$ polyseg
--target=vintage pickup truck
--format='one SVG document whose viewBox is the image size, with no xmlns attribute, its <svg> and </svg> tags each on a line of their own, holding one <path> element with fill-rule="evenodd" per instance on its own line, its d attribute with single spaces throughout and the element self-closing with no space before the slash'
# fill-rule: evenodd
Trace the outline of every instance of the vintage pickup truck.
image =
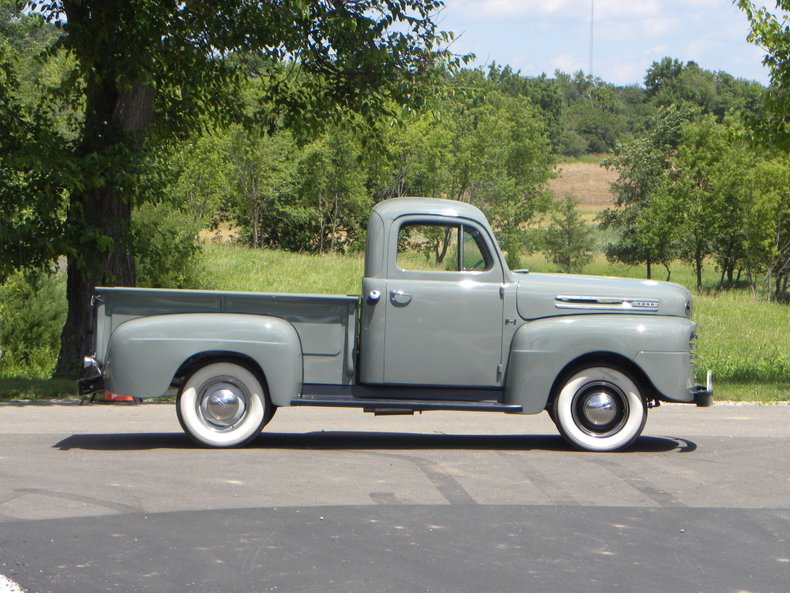
<svg viewBox="0 0 790 593">
<path fill-rule="evenodd" d="M 509 271 L 487 220 L 477 208 L 465 203 L 427 198 L 399 198 L 378 203 L 369 219 L 362 297 L 117 288 L 97 288 L 94 299 L 94 353 L 86 359 L 86 377 L 79 382 L 82 394 L 104 390 L 146 399 L 177 393 L 176 408 L 181 427 L 197 442 L 212 447 L 240 446 L 254 439 L 280 406 L 317 406 L 354 407 L 381 414 L 444 410 L 533 414 L 547 410 L 563 437 L 576 448 L 609 452 L 629 446 L 642 432 L 649 409 L 663 400 L 710 405 L 712 388 L 694 384 L 695 329 L 690 292 L 678 285 L 651 281 Z"/>
</svg>

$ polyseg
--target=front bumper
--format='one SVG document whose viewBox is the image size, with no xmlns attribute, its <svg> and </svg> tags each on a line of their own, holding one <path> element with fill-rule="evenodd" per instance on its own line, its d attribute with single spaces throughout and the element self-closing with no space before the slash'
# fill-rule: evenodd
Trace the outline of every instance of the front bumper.
<svg viewBox="0 0 790 593">
<path fill-rule="evenodd" d="M 693 403 L 700 407 L 709 407 L 713 405 L 713 390 L 708 388 L 707 386 L 698 385 L 690 391 L 693 396 Z"/>
<path fill-rule="evenodd" d="M 713 374 L 710 370 L 707 372 L 706 385 L 697 385 L 689 391 L 693 397 L 693 402 L 699 407 L 709 407 L 713 405 Z"/>
</svg>

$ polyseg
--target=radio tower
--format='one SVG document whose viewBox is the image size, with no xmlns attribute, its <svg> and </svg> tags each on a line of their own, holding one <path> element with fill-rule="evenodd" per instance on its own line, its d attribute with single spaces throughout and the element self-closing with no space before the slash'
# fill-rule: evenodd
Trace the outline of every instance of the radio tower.
<svg viewBox="0 0 790 593">
<path fill-rule="evenodd" d="M 594 0 L 591 0 L 590 20 L 589 55 L 589 68 L 588 72 L 591 79 L 593 76 L 593 64 L 594 22 Z"/>
</svg>

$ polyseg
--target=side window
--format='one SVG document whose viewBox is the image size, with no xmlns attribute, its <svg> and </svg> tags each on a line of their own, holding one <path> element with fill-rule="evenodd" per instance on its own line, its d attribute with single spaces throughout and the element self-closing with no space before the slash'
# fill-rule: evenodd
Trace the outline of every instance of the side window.
<svg viewBox="0 0 790 593">
<path fill-rule="evenodd" d="M 490 269 L 493 261 L 479 232 L 474 228 L 458 224 L 412 223 L 408 223 L 401 226 L 399 231 L 396 263 L 400 269 L 414 271 L 456 272 L 461 271 L 484 271 Z"/>
</svg>

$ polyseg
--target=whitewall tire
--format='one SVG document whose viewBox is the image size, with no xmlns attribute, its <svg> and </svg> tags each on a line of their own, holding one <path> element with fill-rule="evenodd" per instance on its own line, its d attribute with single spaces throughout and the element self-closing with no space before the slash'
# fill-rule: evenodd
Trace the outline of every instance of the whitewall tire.
<svg viewBox="0 0 790 593">
<path fill-rule="evenodd" d="M 195 372 L 183 383 L 177 399 L 177 415 L 182 428 L 192 439 L 200 444 L 212 447 L 234 447 L 246 444 L 256 437 L 271 416 L 272 408 L 264 388 L 257 376 L 246 368 L 235 363 L 219 362 L 206 365 Z"/>
<path fill-rule="evenodd" d="M 647 417 L 646 403 L 637 384 L 628 374 L 617 368 L 604 365 L 595 365 L 576 370 L 561 387 L 553 403 L 553 415 L 557 426 L 564 439 L 576 448 L 591 451 L 615 451 L 627 447 L 642 433 Z"/>
</svg>

